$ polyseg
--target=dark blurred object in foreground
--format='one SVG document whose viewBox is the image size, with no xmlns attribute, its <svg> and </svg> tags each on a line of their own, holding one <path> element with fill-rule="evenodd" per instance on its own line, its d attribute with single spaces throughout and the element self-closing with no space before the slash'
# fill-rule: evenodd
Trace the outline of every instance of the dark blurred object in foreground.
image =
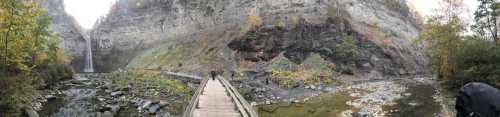
<svg viewBox="0 0 500 117">
<path fill-rule="evenodd" d="M 500 90 L 493 87 L 489 85 L 482 83 L 468 83 L 461 88 L 458 93 L 456 100 L 456 105 L 455 107 L 457 111 L 457 117 L 500 117 Z"/>
</svg>

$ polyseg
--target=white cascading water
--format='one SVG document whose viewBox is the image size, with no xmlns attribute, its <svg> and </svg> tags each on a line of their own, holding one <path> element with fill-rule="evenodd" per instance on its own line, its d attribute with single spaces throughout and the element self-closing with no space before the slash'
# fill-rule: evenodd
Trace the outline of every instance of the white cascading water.
<svg viewBox="0 0 500 117">
<path fill-rule="evenodd" d="M 91 40 L 89 36 L 87 35 L 85 35 L 86 46 L 85 61 L 84 72 L 90 73 L 94 72 L 93 66 L 92 55 L 91 44 Z"/>
</svg>

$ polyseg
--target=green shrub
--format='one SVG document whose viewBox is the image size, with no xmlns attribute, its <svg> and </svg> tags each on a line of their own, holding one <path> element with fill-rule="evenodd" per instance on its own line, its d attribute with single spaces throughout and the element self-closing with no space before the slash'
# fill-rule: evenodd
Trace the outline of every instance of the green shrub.
<svg viewBox="0 0 500 117">
<path fill-rule="evenodd" d="M 357 46 L 354 37 L 351 35 L 345 35 L 343 41 L 336 45 L 336 49 L 335 50 L 336 54 L 345 59 L 353 59 L 355 57 L 356 53 Z"/>
<path fill-rule="evenodd" d="M 58 63 L 54 63 L 50 62 L 45 64 L 39 68 L 34 70 L 35 71 L 34 75 L 41 79 L 43 82 L 43 84 L 40 84 L 36 86 L 38 87 L 50 87 L 52 86 L 59 81 L 66 79 L 72 78 L 74 72 L 70 66 L 63 64 Z"/>
<path fill-rule="evenodd" d="M 19 116 L 22 111 L 25 107 L 28 107 L 35 98 L 35 96 L 39 94 L 38 93 L 35 89 L 32 84 L 33 79 L 32 77 L 24 76 L 10 76 L 8 77 L 4 76 L 0 76 L 0 116 L 4 117 Z"/>
<path fill-rule="evenodd" d="M 284 20 L 285 19 L 280 18 L 278 19 L 276 19 L 274 25 L 276 27 L 280 29 L 285 29 L 286 28 L 286 24 Z"/>
<path fill-rule="evenodd" d="M 468 39 L 463 42 L 463 46 L 458 50 L 456 59 L 457 65 L 457 69 L 451 79 L 447 79 L 447 82 L 451 88 L 457 88 L 469 82 L 482 82 L 490 84 L 500 88 L 500 47 L 495 45 L 489 41 L 482 40 L 478 39 Z"/>
<path fill-rule="evenodd" d="M 272 69 L 271 72 L 271 77 L 276 81 L 282 86 L 284 86 L 288 88 L 291 88 L 293 83 L 294 79 L 298 78 L 301 75 L 297 72 L 288 71 L 284 70 L 276 69 Z"/>
<path fill-rule="evenodd" d="M 292 87 L 294 81 L 298 81 L 303 82 L 307 85 L 310 84 L 325 83 L 327 84 L 332 83 L 331 77 L 332 75 L 332 64 L 328 61 L 324 60 L 319 54 L 314 53 L 300 64 L 292 62 L 282 55 L 281 55 L 272 60 L 274 61 L 269 65 L 271 72 L 271 78 L 280 85 L 288 88 Z"/>
</svg>

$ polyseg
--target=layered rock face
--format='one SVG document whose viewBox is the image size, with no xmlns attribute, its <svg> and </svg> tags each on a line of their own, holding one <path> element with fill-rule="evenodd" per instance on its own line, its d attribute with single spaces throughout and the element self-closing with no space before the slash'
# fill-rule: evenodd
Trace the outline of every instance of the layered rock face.
<svg viewBox="0 0 500 117">
<path fill-rule="evenodd" d="M 419 29 L 409 12 L 405 10 L 406 4 L 395 4 L 398 0 L 209 0 L 153 0 L 149 1 L 133 0 L 120 0 L 112 9 L 107 18 L 103 19 L 92 31 L 91 35 L 94 41 L 96 67 L 98 71 L 108 71 L 125 66 L 143 51 L 166 43 L 173 45 L 202 40 L 228 40 L 221 43 L 230 47 L 236 58 L 247 59 L 254 62 L 269 61 L 282 52 L 291 60 L 298 63 L 308 57 L 309 52 L 319 53 L 326 59 L 334 63 L 345 64 L 354 64 L 360 73 L 370 73 L 374 72 L 384 75 L 397 75 L 416 74 L 424 72 L 425 60 L 420 46 L 412 44 L 410 40 L 419 33 Z M 335 51 L 336 45 L 344 39 L 344 33 L 353 36 L 355 41 L 357 58 L 344 60 L 336 55 Z M 254 28 L 248 26 L 248 17 L 250 13 L 255 13 L 262 21 L 260 27 Z M 208 37 L 198 36 L 202 34 L 216 34 L 229 31 L 242 33 L 213 35 Z"/>
<path fill-rule="evenodd" d="M 61 39 L 60 47 L 62 47 L 68 55 L 70 55 L 73 59 L 71 64 L 76 72 L 81 72 L 84 67 L 84 61 L 85 41 L 82 35 L 79 30 L 80 30 L 79 26 L 73 18 L 65 12 L 63 0 L 43 0 L 41 1 L 37 1 L 41 6 L 47 10 L 46 14 L 52 18 L 52 21 L 49 27 L 49 30 L 53 31 L 58 38 Z"/>
<path fill-rule="evenodd" d="M 95 42 L 94 47 L 96 50 L 94 59 L 96 63 L 95 65 L 98 71 L 109 71 L 120 67 L 124 67 L 133 57 L 137 55 L 139 51 L 155 46 L 161 42 L 178 43 L 186 41 L 200 39 L 195 37 L 198 33 L 209 31 L 223 31 L 232 25 L 242 24 L 248 10 L 253 3 L 250 1 L 231 1 L 217 0 L 213 1 L 201 0 L 152 0 L 148 1 L 134 0 L 119 0 L 112 9 L 106 19 L 99 23 L 92 32 L 91 35 Z"/>
</svg>

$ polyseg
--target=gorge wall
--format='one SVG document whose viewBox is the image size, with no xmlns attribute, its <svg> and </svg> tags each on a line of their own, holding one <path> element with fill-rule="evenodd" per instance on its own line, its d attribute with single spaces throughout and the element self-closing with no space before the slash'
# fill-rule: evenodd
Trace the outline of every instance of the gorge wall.
<svg viewBox="0 0 500 117">
<path fill-rule="evenodd" d="M 63 0 L 40 0 L 42 1 L 37 1 L 43 8 L 47 10 L 46 15 L 52 18 L 51 23 L 48 29 L 54 32 L 56 37 L 60 39 L 60 47 L 63 48 L 68 55 L 71 56 L 72 60 L 71 64 L 76 72 L 82 72 L 84 67 L 84 61 L 85 41 L 80 31 L 80 27 L 73 17 L 67 14 L 65 11 Z"/>
<path fill-rule="evenodd" d="M 420 29 L 404 3 L 397 0 L 209 0 L 152 0 L 148 1 L 136 0 L 119 0 L 111 10 L 108 16 L 100 21 L 91 32 L 93 42 L 95 66 L 97 71 L 105 72 L 125 67 L 132 68 L 149 69 L 164 68 L 168 69 L 175 68 L 198 69 L 213 68 L 214 64 L 234 64 L 228 66 L 238 66 L 239 61 L 245 60 L 258 63 L 270 61 L 276 56 L 282 53 L 289 59 L 298 63 L 307 58 L 309 53 L 319 53 L 325 59 L 337 64 L 353 64 L 359 73 L 372 73 L 384 75 L 407 75 L 423 73 L 426 62 L 422 53 L 422 47 L 411 43 L 410 40 L 419 33 Z M 346 34 L 354 37 L 357 56 L 354 60 L 339 57 L 335 52 L 336 45 L 344 39 Z M 255 28 L 249 25 L 249 14 L 255 14 L 261 19 L 259 27 Z"/>
</svg>

